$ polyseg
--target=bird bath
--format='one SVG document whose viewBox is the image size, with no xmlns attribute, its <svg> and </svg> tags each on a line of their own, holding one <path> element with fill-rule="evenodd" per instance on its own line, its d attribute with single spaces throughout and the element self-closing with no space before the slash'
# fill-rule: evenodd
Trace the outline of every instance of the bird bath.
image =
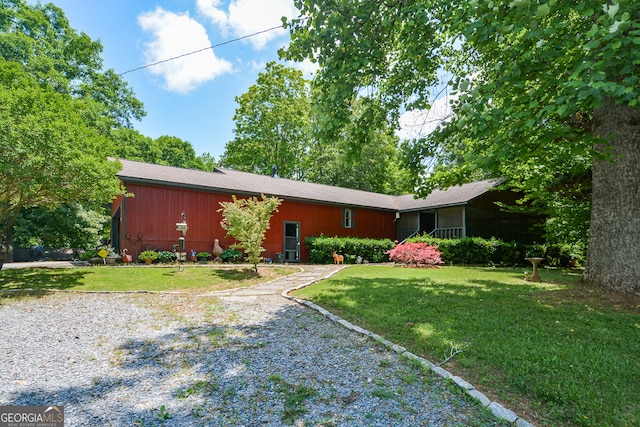
<svg viewBox="0 0 640 427">
<path fill-rule="evenodd" d="M 538 273 L 538 265 L 546 258 L 534 257 L 529 257 L 531 258 L 526 258 L 524 259 L 532 263 L 533 267 L 533 271 L 532 276 L 527 280 L 534 282 L 540 282 L 541 280 Z"/>
</svg>

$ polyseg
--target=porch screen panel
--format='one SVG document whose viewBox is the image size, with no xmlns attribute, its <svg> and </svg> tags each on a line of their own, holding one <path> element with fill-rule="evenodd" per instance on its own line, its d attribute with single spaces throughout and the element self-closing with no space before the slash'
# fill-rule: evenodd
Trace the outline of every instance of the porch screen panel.
<svg viewBox="0 0 640 427">
<path fill-rule="evenodd" d="M 466 213 L 467 231 L 467 235 L 471 237 L 477 237 L 490 238 L 496 236 L 496 210 L 483 209 L 468 207 Z"/>
<path fill-rule="evenodd" d="M 462 213 L 463 207 L 452 207 L 448 208 L 439 209 L 437 214 L 437 218 L 438 228 L 445 228 L 462 227 Z"/>
</svg>

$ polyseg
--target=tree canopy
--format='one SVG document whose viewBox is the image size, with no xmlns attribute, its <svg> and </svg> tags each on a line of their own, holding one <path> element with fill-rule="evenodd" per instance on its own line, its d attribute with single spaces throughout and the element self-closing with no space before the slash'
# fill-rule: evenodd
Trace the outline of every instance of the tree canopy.
<svg viewBox="0 0 640 427">
<path fill-rule="evenodd" d="M 88 209 L 79 203 L 67 203 L 52 209 L 37 207 L 23 209 L 16 220 L 15 231 L 15 245 L 19 247 L 31 247 L 38 245 L 49 248 L 94 248 L 101 244 L 102 239 L 108 238 L 108 227 L 110 223 L 110 216 L 104 212 L 96 209 Z"/>
<path fill-rule="evenodd" d="M 227 144 L 221 162 L 223 166 L 249 172 L 267 175 L 271 174 L 273 165 L 277 168 L 278 175 L 282 177 L 300 179 L 304 177 L 303 162 L 309 142 L 310 117 L 309 84 L 304 78 L 301 71 L 273 62 L 266 64 L 266 70 L 260 73 L 256 82 L 246 93 L 235 98 L 238 106 L 233 118 L 235 122 L 234 139 Z"/>
<path fill-rule="evenodd" d="M 128 84 L 113 71 L 103 69 L 101 56 L 102 48 L 101 42 L 92 40 L 86 33 L 79 33 L 71 27 L 63 11 L 51 3 L 44 5 L 29 5 L 23 0 L 3 0 L 0 9 L 0 56 L 10 62 L 20 64 L 25 72 L 32 76 L 43 86 L 48 86 L 58 92 L 70 95 L 76 99 L 90 99 L 95 101 L 93 114 L 93 125 L 102 124 L 101 131 L 107 131 L 112 127 L 129 126 L 133 120 L 138 120 L 145 115 L 142 104 L 134 95 Z"/>
<path fill-rule="evenodd" d="M 26 74 L 20 66 L 0 58 L 0 168 L 0 185 L 2 196 L 0 203 L 0 220 L 2 234 L 9 229 L 21 209 L 34 206 L 55 207 L 64 202 L 81 202 L 95 206 L 110 201 L 113 196 L 121 191 L 115 174 L 119 169 L 119 163 L 107 160 L 111 145 L 110 141 L 95 128 L 87 124 L 86 115 L 92 115 L 93 100 L 74 99 L 70 95 L 58 92 L 49 86 L 42 86 L 32 77 Z"/>
<path fill-rule="evenodd" d="M 192 144 L 177 137 L 164 135 L 155 139 L 141 134 L 138 130 L 127 128 L 119 128 L 113 130 L 110 137 L 115 143 L 114 157 L 143 162 L 186 168 L 213 171 L 217 164 L 214 157 L 208 152 L 197 156 Z"/>
<path fill-rule="evenodd" d="M 592 175 L 592 199 L 588 264 L 585 279 L 592 284 L 617 290 L 639 292 L 640 280 L 640 196 L 636 190 L 640 177 L 640 111 L 640 60 L 637 54 L 640 43 L 640 3 L 626 0 L 607 2 L 588 1 L 577 4 L 554 1 L 515 0 L 510 2 L 467 0 L 455 3 L 440 0 L 385 2 L 295 0 L 302 16 L 288 22 L 293 42 L 283 54 L 291 59 L 311 59 L 321 65 L 315 82 L 322 114 L 317 121 L 326 133 L 336 133 L 347 120 L 351 103 L 364 92 L 384 106 L 392 124 L 404 110 L 429 108 L 437 100 L 433 89 L 443 76 L 455 76 L 446 82 L 454 89 L 454 117 L 426 139 L 431 146 L 426 152 L 438 156 L 438 164 L 421 186 L 421 195 L 436 187 L 444 187 L 482 177 L 497 177 L 535 197 Z"/>
<path fill-rule="evenodd" d="M 386 116 L 381 108 L 364 108 L 363 104 L 372 101 L 366 98 L 352 104 L 349 114 L 349 125 L 332 135 L 316 131 L 315 121 L 315 111 L 310 90 L 310 82 L 305 79 L 300 71 L 271 61 L 259 76 L 255 85 L 251 86 L 247 92 L 235 99 L 239 104 L 234 117 L 236 124 L 235 139 L 227 144 L 220 163 L 225 167 L 266 175 L 272 173 L 272 167 L 276 166 L 278 176 L 381 193 L 410 192 L 414 189 L 398 161 L 398 139 L 386 122 L 378 117 L 377 126 L 371 126 L 371 115 Z"/>
<path fill-rule="evenodd" d="M 385 116 L 381 109 L 364 105 L 369 99 L 357 99 L 352 105 L 348 123 L 332 137 L 336 139 L 322 139 L 327 135 L 321 132 L 314 133 L 313 129 L 308 130 L 314 134 L 306 161 L 306 179 L 312 182 L 386 194 L 404 194 L 414 192 L 413 182 L 401 158 L 399 139 L 385 121 L 380 121 L 378 125 L 372 126 L 370 122 L 371 118 L 365 115 L 373 113 Z"/>
<path fill-rule="evenodd" d="M 82 202 L 86 206 L 100 206 L 122 191 L 115 175 L 121 165 L 108 159 L 114 150 L 109 134 L 113 129 L 131 125 L 131 120 L 141 118 L 144 114 L 142 106 L 126 83 L 111 70 L 103 70 L 100 56 L 102 49 L 101 44 L 72 29 L 62 10 L 53 5 L 28 5 L 22 0 L 7 0 L 2 2 L 0 10 L 0 168 L 0 185 L 2 196 L 0 203 L 0 235 L 10 230 L 20 209 L 35 206 L 53 208 L 64 203 Z"/>
</svg>

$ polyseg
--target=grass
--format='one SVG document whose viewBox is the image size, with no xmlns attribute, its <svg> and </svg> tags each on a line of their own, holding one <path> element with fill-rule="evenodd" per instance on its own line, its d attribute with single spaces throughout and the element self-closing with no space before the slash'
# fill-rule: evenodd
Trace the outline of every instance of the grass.
<svg viewBox="0 0 640 427">
<path fill-rule="evenodd" d="M 351 322 L 373 331 L 436 363 L 442 362 L 456 349 L 463 349 L 443 366 L 471 382 L 479 389 L 537 423 L 556 426 L 640 426 L 640 301 L 606 295 L 578 284 L 581 272 L 543 269 L 540 274 L 545 283 L 525 282 L 523 269 L 506 269 L 463 267 L 447 267 L 436 269 L 416 269 L 375 266 L 352 266 L 329 279 L 295 292 L 295 296 L 311 300 Z"/>
<path fill-rule="evenodd" d="M 285 381 L 279 373 L 269 375 L 269 381 L 275 385 L 275 390 L 283 394 L 283 410 L 281 416 L 281 420 L 287 425 L 293 425 L 296 420 L 307 412 L 306 401 L 311 398 L 316 396 L 317 392 L 314 388 L 303 385 L 295 385 Z"/>
<path fill-rule="evenodd" d="M 279 267 L 261 267 L 257 276 L 252 269 L 234 268 L 184 267 L 180 272 L 176 266 L 166 267 L 110 267 L 99 266 L 95 267 L 58 269 L 5 269 L 0 272 L 0 291 L 10 291 L 33 290 L 37 292 L 52 290 L 120 291 L 217 291 L 252 285 L 293 273 L 294 269 Z"/>
</svg>

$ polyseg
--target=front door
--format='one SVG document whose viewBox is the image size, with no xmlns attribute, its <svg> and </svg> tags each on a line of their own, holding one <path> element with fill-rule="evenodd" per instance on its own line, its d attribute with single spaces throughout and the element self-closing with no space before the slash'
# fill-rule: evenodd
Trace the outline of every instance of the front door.
<svg viewBox="0 0 640 427">
<path fill-rule="evenodd" d="M 300 222 L 284 222 L 284 262 L 300 262 Z"/>
<path fill-rule="evenodd" d="M 120 245 L 120 220 L 121 212 L 119 207 L 113 216 L 111 220 L 111 245 L 119 254 L 121 250 Z"/>
<path fill-rule="evenodd" d="M 424 212 L 420 214 L 420 234 L 427 233 L 432 233 L 436 228 L 436 217 L 435 213 L 431 212 Z"/>
</svg>

